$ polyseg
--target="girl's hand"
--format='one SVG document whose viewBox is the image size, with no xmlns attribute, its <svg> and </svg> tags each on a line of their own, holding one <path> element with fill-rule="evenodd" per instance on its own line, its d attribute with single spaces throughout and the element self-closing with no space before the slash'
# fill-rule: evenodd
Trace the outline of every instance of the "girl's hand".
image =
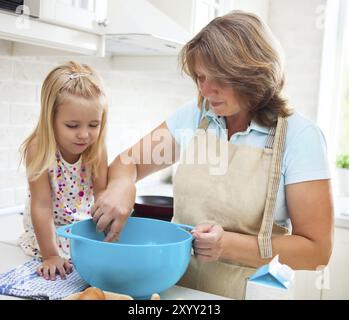
<svg viewBox="0 0 349 320">
<path fill-rule="evenodd" d="M 222 240 L 224 232 L 223 228 L 217 224 L 205 223 L 201 223 L 196 226 L 191 232 L 195 239 L 193 247 L 194 247 L 194 252 L 197 257 L 202 261 L 216 261 L 220 258 L 223 248 Z"/>
<path fill-rule="evenodd" d="M 62 258 L 59 256 L 51 256 L 49 257 L 43 258 L 43 262 L 42 264 L 37 270 L 38 275 L 42 276 L 43 277 L 47 280 L 56 280 L 56 273 L 60 273 L 61 279 L 65 279 L 65 275 L 71 273 L 72 271 L 72 266 L 66 259 Z"/>
</svg>

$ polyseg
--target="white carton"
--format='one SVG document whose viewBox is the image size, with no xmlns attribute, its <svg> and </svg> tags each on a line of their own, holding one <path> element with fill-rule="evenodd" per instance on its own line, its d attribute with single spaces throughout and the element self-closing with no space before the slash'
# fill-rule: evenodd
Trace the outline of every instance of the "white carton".
<svg viewBox="0 0 349 320">
<path fill-rule="evenodd" d="M 272 259 L 270 263 L 258 268 L 254 274 L 248 278 L 246 286 L 245 299 L 248 300 L 289 300 L 293 299 L 294 289 L 294 278 L 295 272 L 288 266 L 279 262 L 279 256 L 277 255 Z"/>
</svg>

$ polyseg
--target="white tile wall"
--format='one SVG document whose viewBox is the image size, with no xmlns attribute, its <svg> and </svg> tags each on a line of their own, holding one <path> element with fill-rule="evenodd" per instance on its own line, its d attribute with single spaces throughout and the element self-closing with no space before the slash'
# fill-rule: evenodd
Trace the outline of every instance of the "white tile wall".
<svg viewBox="0 0 349 320">
<path fill-rule="evenodd" d="M 39 104 L 11 104 L 10 107 L 10 124 L 13 125 L 29 125 L 32 127 L 36 124 L 40 114 L 40 111 Z"/>
<path fill-rule="evenodd" d="M 13 73 L 14 65 L 13 61 L 4 58 L 0 58 L 0 81 L 9 81 L 13 79 Z M 1 47 L 1 43 L 0 41 L 0 45 Z"/>
<path fill-rule="evenodd" d="M 13 205 L 15 202 L 15 193 L 14 195 L 15 189 L 11 187 L 11 188 L 0 189 L 0 202 L 3 207 L 13 206 Z"/>
<path fill-rule="evenodd" d="M 33 129 L 37 122 L 40 111 L 39 101 L 42 82 L 49 71 L 55 66 L 69 60 L 76 60 L 90 65 L 98 71 L 104 80 L 110 107 L 108 127 L 107 143 L 110 161 L 120 152 L 134 143 L 143 135 L 166 119 L 176 108 L 195 95 L 195 88 L 190 80 L 181 78 L 172 60 L 162 59 L 161 69 L 158 65 L 151 66 L 151 61 L 147 60 L 145 64 L 152 72 L 118 67 L 119 59 L 84 57 L 47 57 L 41 56 L 35 57 L 10 56 L 11 44 L 5 41 L 0 40 L 0 208 L 24 204 L 26 181 L 23 167 L 18 168 L 19 162 L 18 147 Z M 134 59 L 140 64 L 141 58 L 119 58 L 122 65 L 127 64 L 134 67 Z M 165 170 L 147 181 L 157 181 L 165 175 Z"/>
<path fill-rule="evenodd" d="M 14 65 L 14 73 L 13 77 L 15 81 L 21 82 L 26 83 L 24 82 L 35 83 L 41 83 L 46 76 L 53 67 L 53 64 L 44 63 L 39 61 L 40 62 L 35 62 L 31 61 L 29 64 L 27 61 L 17 61 Z"/>
<path fill-rule="evenodd" d="M 32 103 L 37 103 L 38 99 L 37 85 L 29 83 L 23 83 L 13 80 L 8 81 L 0 81 L 0 95 L 2 102 L 15 103 L 29 103 L 34 104 Z"/>
<path fill-rule="evenodd" d="M 8 124 L 10 121 L 10 108 L 9 104 L 0 102 L 0 125 L 3 124 Z"/>
<path fill-rule="evenodd" d="M 10 55 L 12 52 L 12 43 L 8 41 L 0 39 L 0 55 Z"/>
</svg>

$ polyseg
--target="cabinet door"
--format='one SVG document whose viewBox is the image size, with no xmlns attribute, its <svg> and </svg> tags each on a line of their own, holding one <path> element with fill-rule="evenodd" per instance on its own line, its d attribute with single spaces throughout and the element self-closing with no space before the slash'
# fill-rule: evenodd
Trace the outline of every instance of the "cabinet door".
<svg viewBox="0 0 349 320">
<path fill-rule="evenodd" d="M 349 299 L 349 229 L 345 228 L 335 227 L 335 237 L 334 246 L 330 262 L 327 268 L 328 272 L 327 286 L 322 290 L 322 299 Z"/>
<path fill-rule="evenodd" d="M 73 28 L 96 32 L 97 33 L 103 33 L 103 27 L 98 24 L 99 21 L 103 21 L 106 19 L 107 11 L 107 0 L 51 0 L 49 1 L 42 1 L 41 16 L 43 20 Z"/>
</svg>

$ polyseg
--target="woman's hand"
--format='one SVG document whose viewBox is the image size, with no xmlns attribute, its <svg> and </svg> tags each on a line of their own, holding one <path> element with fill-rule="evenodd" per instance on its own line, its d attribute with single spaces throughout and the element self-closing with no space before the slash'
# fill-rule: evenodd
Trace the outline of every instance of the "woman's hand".
<svg viewBox="0 0 349 320">
<path fill-rule="evenodd" d="M 91 211 L 93 220 L 97 225 L 96 227 L 98 231 L 103 231 L 107 233 L 107 235 L 104 241 L 108 242 L 112 242 L 118 239 L 121 231 L 134 206 L 136 193 L 135 183 L 128 179 L 124 179 L 113 182 L 113 184 L 108 186 L 106 190 L 100 194 Z"/>
<path fill-rule="evenodd" d="M 43 258 L 43 262 L 42 264 L 37 270 L 38 275 L 42 276 L 43 277 L 47 280 L 56 280 L 56 273 L 60 273 L 61 279 L 65 279 L 65 275 L 71 273 L 72 271 L 72 266 L 66 259 L 62 258 L 59 256 L 51 256 L 49 257 Z"/>
<path fill-rule="evenodd" d="M 217 261 L 220 257 L 223 250 L 222 240 L 224 232 L 223 228 L 219 224 L 205 223 L 201 223 L 196 226 L 191 232 L 195 239 L 194 244 L 194 252 L 198 259 L 205 261 Z"/>
</svg>

